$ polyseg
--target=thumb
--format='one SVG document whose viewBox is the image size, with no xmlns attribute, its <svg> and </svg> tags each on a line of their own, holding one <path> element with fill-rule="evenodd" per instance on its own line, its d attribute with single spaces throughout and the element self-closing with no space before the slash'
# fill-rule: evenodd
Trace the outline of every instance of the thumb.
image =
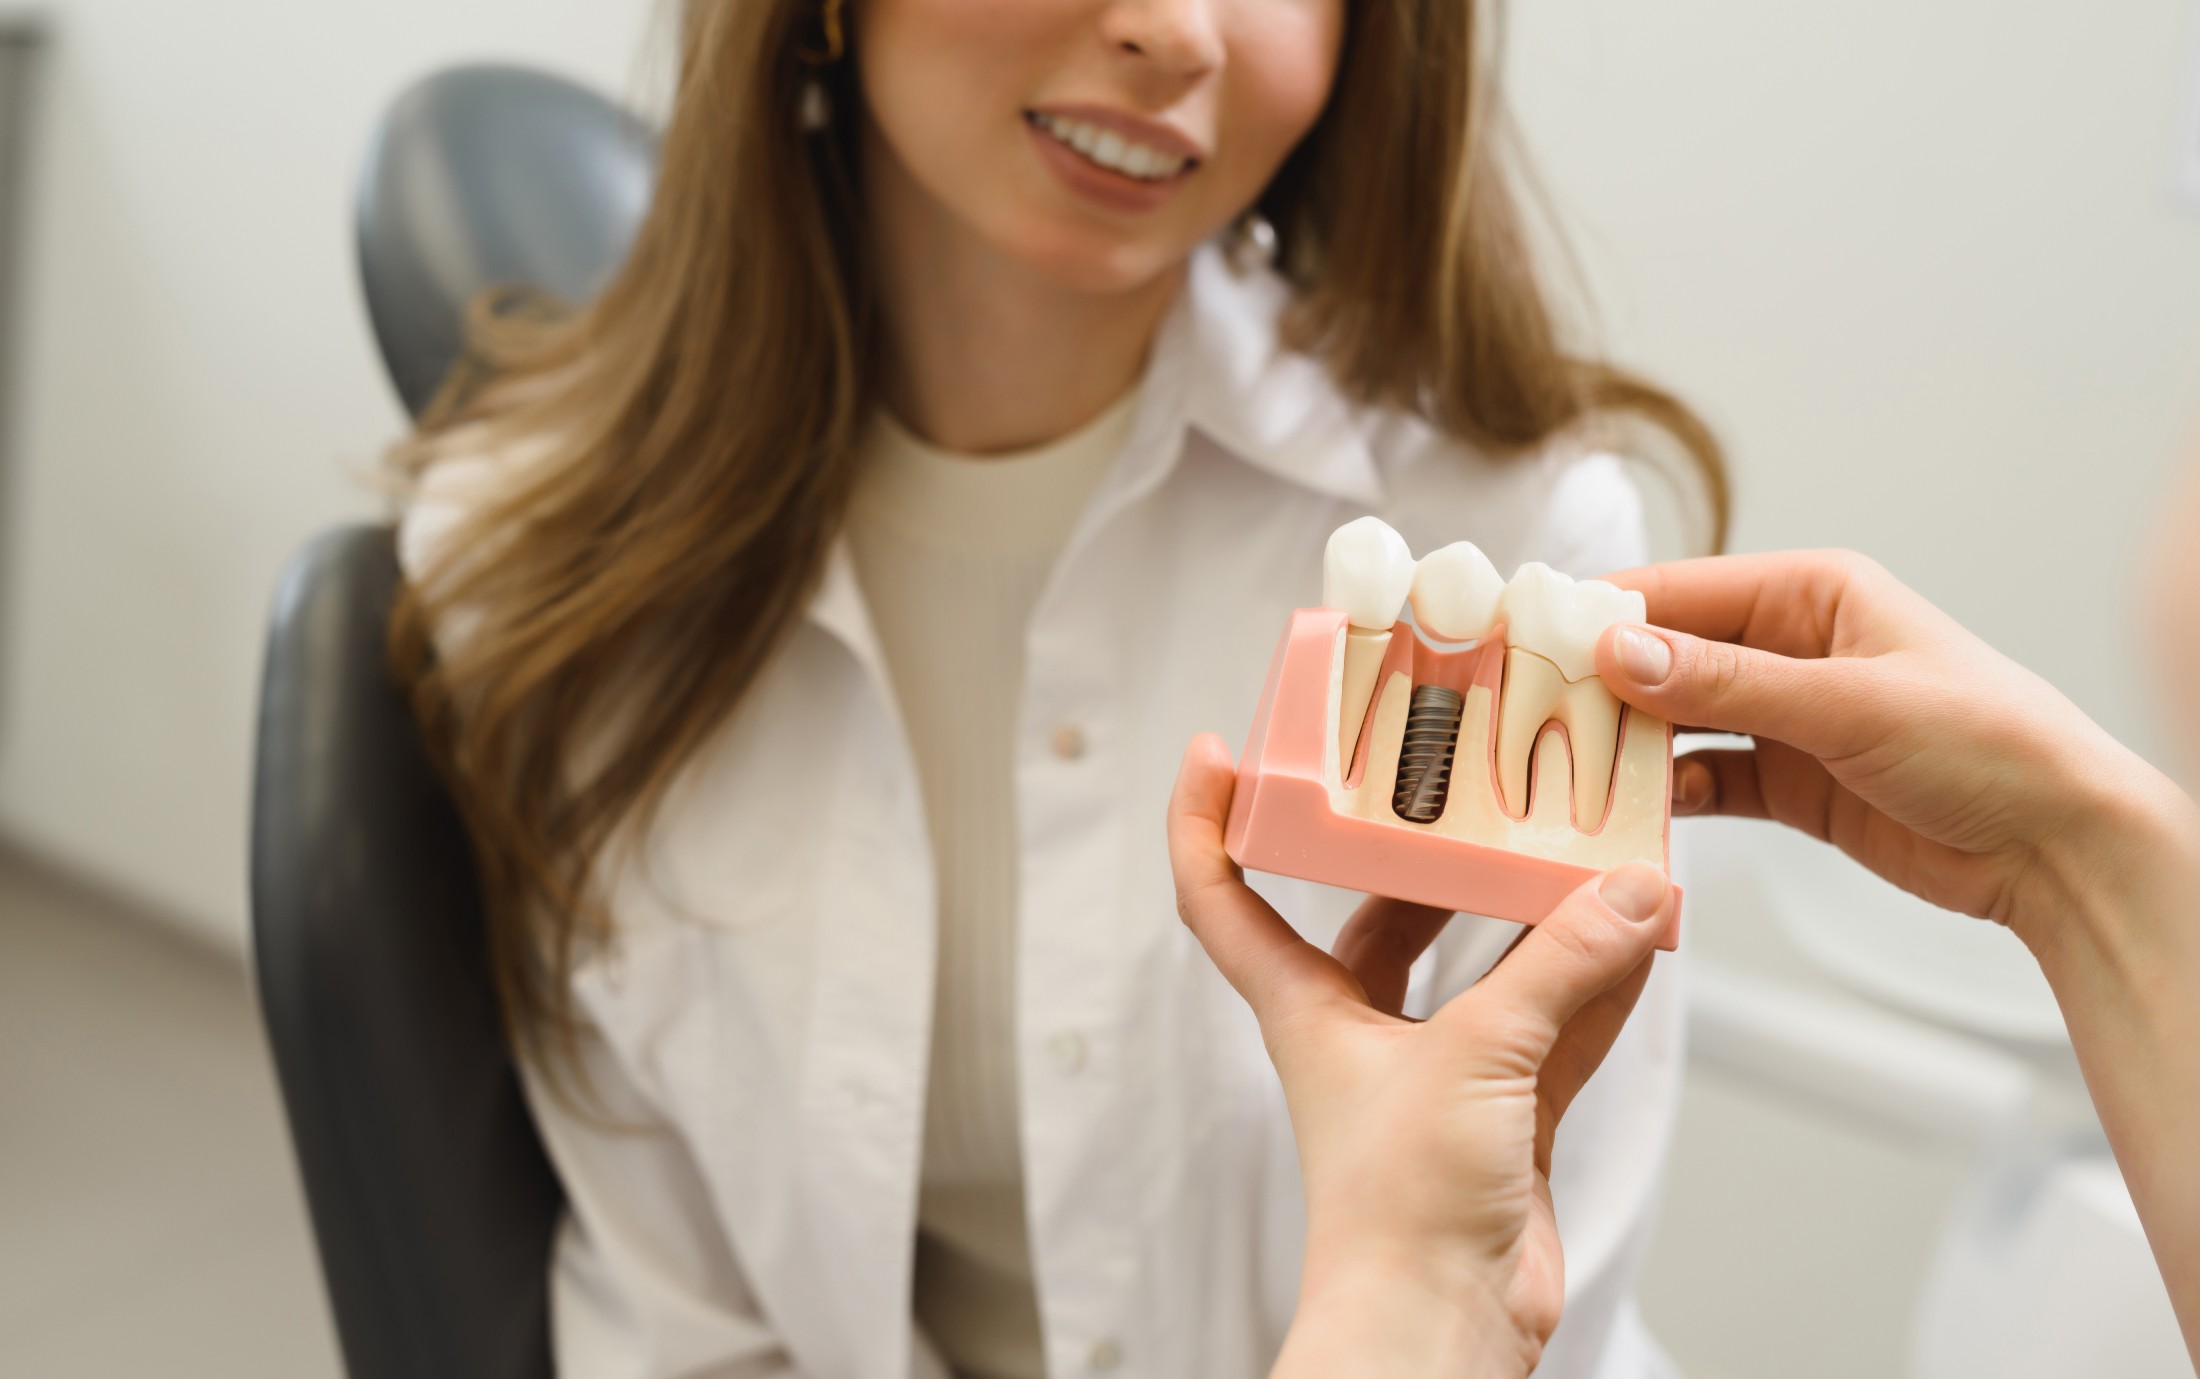
<svg viewBox="0 0 2200 1379">
<path fill-rule="evenodd" d="M 1224 850 L 1223 837 L 1236 778 L 1226 744 L 1212 733 L 1200 735 L 1188 746 L 1168 809 L 1168 849 L 1176 887 L 1179 915 L 1220 971 L 1248 1003 L 1264 1029 L 1299 1006 L 1331 997 L 1354 998 L 1359 990 L 1343 967 L 1300 937 L 1283 918 L 1247 886 Z"/>
<path fill-rule="evenodd" d="M 1485 977 L 1441 1008 L 1429 1023 L 1477 1026 L 1475 1044 L 1484 1051 L 1502 1050 L 1527 1060 L 1523 1072 L 1539 1069 L 1567 1025 L 1589 1002 L 1626 980 L 1651 953 L 1671 908 L 1671 888 L 1663 872 L 1648 863 L 1631 863 L 1584 883 L 1525 934 Z"/>
<path fill-rule="evenodd" d="M 1844 745 L 1869 711 L 1863 662 L 1849 659 L 1799 659 L 1641 624 L 1619 624 L 1607 630 L 1597 646 L 1597 674 L 1621 700 L 1672 723 L 1706 730 L 1767 737 L 1820 757 L 1845 754 Z"/>
</svg>

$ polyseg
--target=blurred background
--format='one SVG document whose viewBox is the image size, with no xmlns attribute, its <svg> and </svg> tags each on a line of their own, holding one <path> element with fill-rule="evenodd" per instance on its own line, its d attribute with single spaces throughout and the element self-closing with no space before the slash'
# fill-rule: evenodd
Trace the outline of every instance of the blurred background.
<svg viewBox="0 0 2200 1379">
<path fill-rule="evenodd" d="M 281 563 L 317 530 L 381 511 L 366 476 L 405 423 L 366 328 L 349 225 L 355 179 L 377 117 L 410 81 L 459 60 L 516 61 L 570 76 L 648 112 L 662 95 L 663 14 L 653 0 L 53 0 L 31 11 L 0 4 L 0 1374 L 335 1375 L 337 1357 L 245 973 L 245 856 L 253 714 L 268 598 Z M 2194 432 L 2200 324 L 2200 17 L 2186 0 L 2075 8 L 2036 0 L 1862 0 L 1814 7 L 1721 0 L 1540 0 L 1508 14 L 1512 99 L 1613 351 L 1699 403 L 1734 451 L 1737 549 L 1836 544 L 1864 549 L 2158 760 L 2171 738 L 2149 697 L 2138 604 L 2150 507 Z M 1687 1373 L 1706 1379 L 1960 1373 L 2177 1373 L 2174 1329 L 2080 1095 L 2051 1002 L 2006 934 L 1919 908 L 1769 832 L 1720 823 L 1686 830 L 1696 1010 L 1691 1075 L 1642 1306 Z M 2053 1319 L 2010 1300 L 2064 1298 Z"/>
</svg>

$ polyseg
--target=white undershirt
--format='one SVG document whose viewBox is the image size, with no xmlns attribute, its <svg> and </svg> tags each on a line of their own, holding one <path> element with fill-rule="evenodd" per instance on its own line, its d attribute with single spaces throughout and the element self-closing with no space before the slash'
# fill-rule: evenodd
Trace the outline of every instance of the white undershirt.
<svg viewBox="0 0 2200 1379">
<path fill-rule="evenodd" d="M 961 456 L 927 445 L 879 408 L 865 434 L 862 472 L 848 519 L 852 553 L 913 751 L 935 858 L 939 925 L 936 1001 L 924 1132 L 914 1302 L 917 1320 L 958 1375 L 982 1379 L 1045 1379 L 1045 1363 L 1024 1215 L 1017 1086 L 1016 935 L 1018 841 L 1014 751 L 1029 619 L 1040 592 L 1092 493 L 1129 436 L 1136 389 L 1078 431 L 1038 449 L 991 457 Z"/>
</svg>

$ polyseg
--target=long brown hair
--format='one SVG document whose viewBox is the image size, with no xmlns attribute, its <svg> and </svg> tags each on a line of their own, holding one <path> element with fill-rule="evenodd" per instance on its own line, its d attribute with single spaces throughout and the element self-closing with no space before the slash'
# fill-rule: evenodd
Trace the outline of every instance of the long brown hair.
<svg viewBox="0 0 2200 1379">
<path fill-rule="evenodd" d="M 523 1049 L 562 1044 L 573 1029 L 567 981 L 583 945 L 606 929 L 592 877 L 613 837 L 644 825 L 679 768 L 735 706 L 805 605 L 849 496 L 856 428 L 875 391 L 873 298 L 862 252 L 854 118 L 806 132 L 797 118 L 818 20 L 817 0 L 690 0 L 655 198 L 627 262 L 596 301 L 563 315 L 475 313 L 474 359 L 392 460 L 411 479 L 449 455 L 525 452 L 527 458 L 446 544 L 438 566 L 406 590 L 392 619 L 392 651 L 475 841 L 505 1014 Z M 1299 289 L 1287 329 L 1359 400 L 1411 409 L 1487 453 L 1524 453 L 1591 424 L 1633 416 L 1668 434 L 1695 462 L 1723 536 L 1727 496 L 1717 444 L 1690 412 L 1660 389 L 1568 348 L 1533 259 L 1489 67 L 1488 18 L 1467 0 L 1353 0 L 1331 104 L 1259 202 L 1276 235 L 1276 265 Z M 851 62 L 822 70 L 835 109 L 856 108 Z M 428 632 L 462 619 L 467 633 L 431 650 Z"/>
</svg>

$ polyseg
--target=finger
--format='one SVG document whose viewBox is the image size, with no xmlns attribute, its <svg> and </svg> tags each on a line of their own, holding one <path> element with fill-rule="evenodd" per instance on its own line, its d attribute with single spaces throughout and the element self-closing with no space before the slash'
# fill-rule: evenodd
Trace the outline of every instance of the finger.
<svg viewBox="0 0 2200 1379">
<path fill-rule="evenodd" d="M 1608 582 L 1643 593 L 1647 606 L 1646 621 L 1700 638 L 1736 643 L 1790 657 L 1821 657 L 1833 654 L 1842 606 L 1854 596 L 1882 594 L 1898 584 L 1874 563 L 1852 551 L 1822 550 L 1729 555 L 1668 562 L 1604 576 Z"/>
<path fill-rule="evenodd" d="M 1672 769 L 1670 797 L 1672 814 L 1677 817 L 1690 817 L 1703 814 L 1717 813 L 1718 784 L 1712 767 L 1703 760 L 1710 753 L 1700 751 L 1674 757 Z"/>
<path fill-rule="evenodd" d="M 1702 749 L 1675 760 L 1676 813 L 1764 819 L 1782 824 L 1824 841 L 1836 841 L 1835 830 L 1844 819 L 1878 813 L 1832 775 L 1820 760 L 1787 744 L 1765 738 L 1748 750 Z M 1691 796 L 1685 808 L 1678 795 L 1682 790 Z"/>
<path fill-rule="evenodd" d="M 1303 940 L 1269 905 L 1243 883 L 1241 872 L 1223 850 L 1223 832 L 1236 779 L 1226 745 L 1214 734 L 1202 734 L 1188 746 L 1168 809 L 1168 844 L 1180 915 L 1211 959 L 1251 1007 L 1264 1028 L 1281 1015 L 1312 1000 L 1342 995 L 1358 999 L 1350 977 L 1333 959 Z"/>
<path fill-rule="evenodd" d="M 1358 980 L 1372 1007 L 1386 1014 L 1400 1015 L 1412 965 L 1442 931 L 1454 914 L 1448 910 L 1380 897 L 1370 897 L 1359 906 L 1340 931 L 1330 953 Z"/>
<path fill-rule="evenodd" d="M 1621 700 L 1671 722 L 1686 722 L 1713 731 L 1780 739 L 1822 758 L 1844 756 L 1893 729 L 1891 702 L 1873 692 L 1876 673 L 1870 661 L 1854 659 L 1798 659 L 1646 625 L 1619 624 L 1605 631 L 1597 647 L 1597 672 Z"/>
<path fill-rule="evenodd" d="M 1548 1174 L 1553 1135 L 1575 1098 L 1604 1061 L 1633 1010 L 1650 976 L 1654 958 L 1646 957 L 1615 986 L 1591 999 L 1564 1027 L 1538 1075 L 1537 1166 Z"/>
<path fill-rule="evenodd" d="M 1488 1055 L 1511 1062 L 1515 1073 L 1529 1073 L 1542 1066 L 1564 1027 L 1594 998 L 1618 985 L 1651 952 L 1668 916 L 1672 889 L 1660 869 L 1638 861 L 1584 883 L 1522 937 L 1506 957 L 1473 986 L 1440 1009 L 1429 1024 L 1461 1028 Z"/>
<path fill-rule="evenodd" d="M 1677 816 L 1714 815 L 1732 817 L 1767 818 L 1758 771 L 1758 752 L 1753 749 L 1700 749 L 1675 758 L 1673 770 L 1673 813 Z"/>
</svg>

